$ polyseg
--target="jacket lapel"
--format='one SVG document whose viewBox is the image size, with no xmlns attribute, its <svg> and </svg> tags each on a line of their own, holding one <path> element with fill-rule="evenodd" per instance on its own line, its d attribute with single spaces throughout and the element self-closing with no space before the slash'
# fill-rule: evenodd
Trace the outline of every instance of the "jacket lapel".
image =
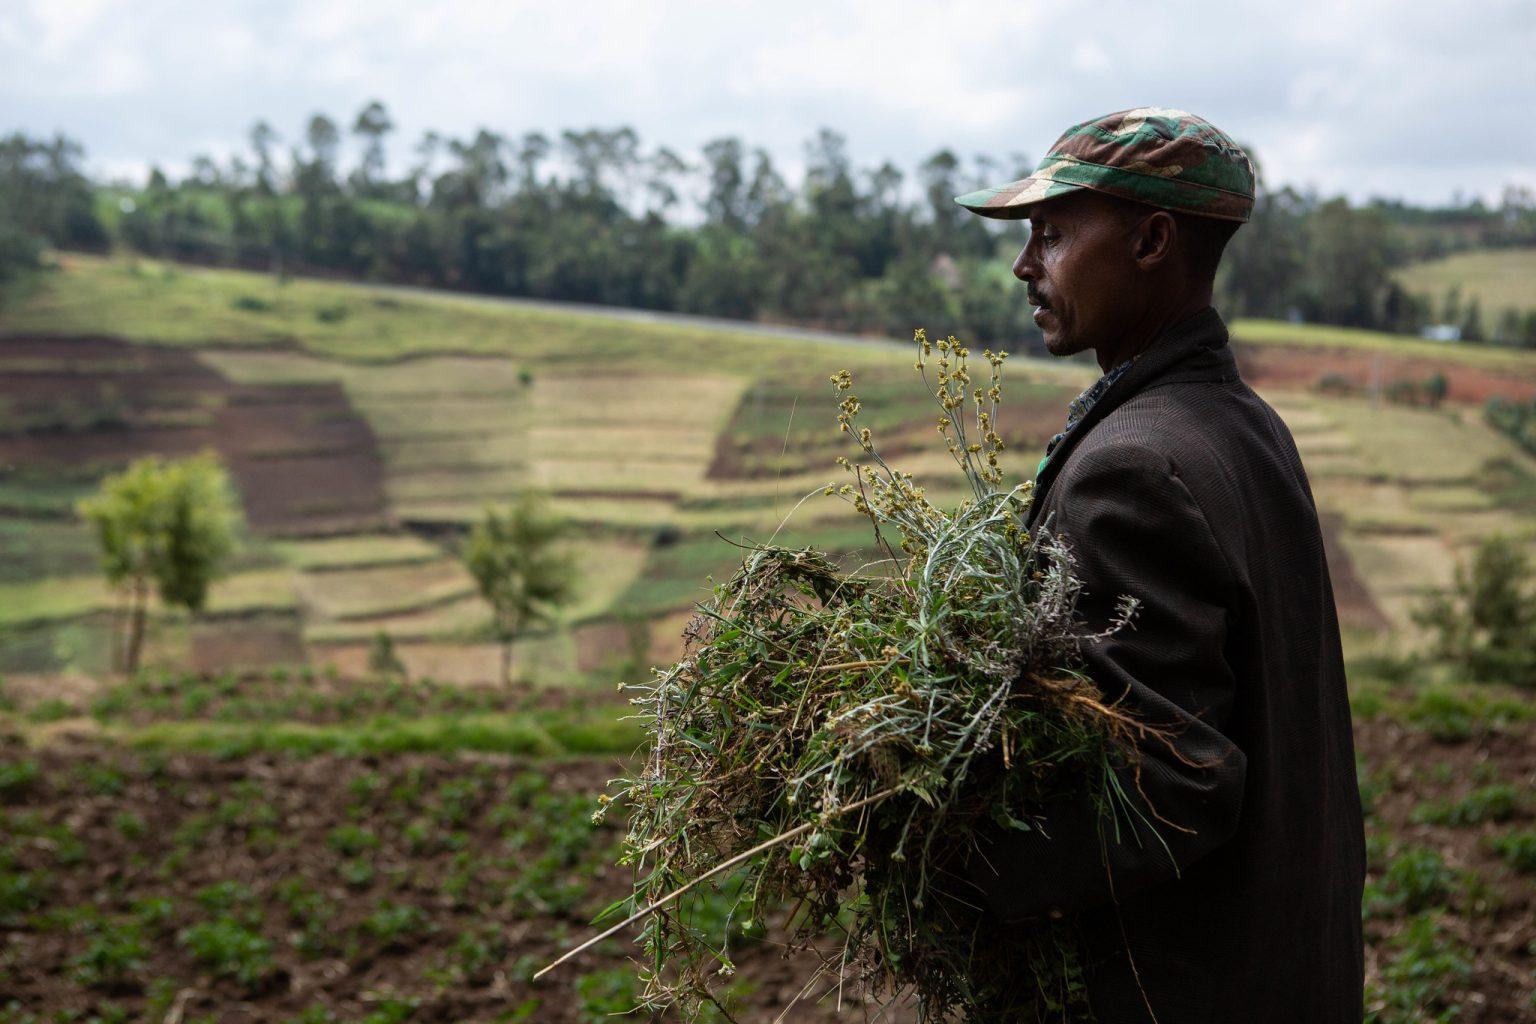
<svg viewBox="0 0 1536 1024">
<path fill-rule="evenodd" d="M 1172 326 L 1155 342 L 1104 392 L 1093 406 L 1063 438 L 1037 476 L 1026 524 L 1031 529 L 1045 506 L 1047 494 L 1073 450 L 1097 423 L 1134 395 L 1154 384 L 1186 380 L 1223 380 L 1237 377 L 1236 363 L 1228 344 L 1228 330 L 1214 307 L 1208 307 Z"/>
</svg>

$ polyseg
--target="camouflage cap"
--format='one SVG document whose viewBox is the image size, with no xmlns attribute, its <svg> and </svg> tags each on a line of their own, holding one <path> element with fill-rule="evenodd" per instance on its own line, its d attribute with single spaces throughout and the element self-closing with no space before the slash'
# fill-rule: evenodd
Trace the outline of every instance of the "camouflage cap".
<svg viewBox="0 0 1536 1024">
<path fill-rule="evenodd" d="M 1143 107 L 1112 113 L 1070 127 L 1054 144 L 1030 177 L 959 196 L 954 201 L 978 214 L 999 219 L 1027 218 L 1029 205 L 1084 188 L 1174 211 L 1242 222 L 1248 221 L 1255 199 L 1255 173 L 1249 155 L 1228 136 L 1198 116 L 1175 108 Z"/>
</svg>

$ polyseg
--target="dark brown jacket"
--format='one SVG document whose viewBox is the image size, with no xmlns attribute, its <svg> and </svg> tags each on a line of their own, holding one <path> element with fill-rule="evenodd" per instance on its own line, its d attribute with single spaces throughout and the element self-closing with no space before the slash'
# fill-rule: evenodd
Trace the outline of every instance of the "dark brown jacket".
<svg viewBox="0 0 1536 1024">
<path fill-rule="evenodd" d="M 1032 523 L 1053 529 L 1071 545 L 1086 590 L 1079 610 L 1095 629 L 1107 624 L 1122 593 L 1140 600 L 1134 625 L 1086 651 L 1086 671 L 1108 694 L 1151 721 L 1173 726 L 1182 757 L 1206 766 L 1194 768 L 1154 742 L 1143 749 L 1142 787 L 1158 814 L 1190 831 L 1158 825 L 1165 847 L 1144 828 L 1108 845 L 1108 876 L 1091 812 L 1082 801 L 1056 806 L 1047 816 L 1049 841 L 1031 833 L 984 833 L 973 874 L 992 910 L 1009 921 L 1082 911 L 1095 958 L 1089 989 L 1101 1024 L 1149 1021 L 1148 1002 L 1161 1024 L 1355 1024 L 1362 1020 L 1361 897 L 1365 866 L 1363 829 L 1339 631 L 1314 501 L 1291 435 L 1279 416 L 1239 378 L 1222 318 L 1209 306 L 1163 334 L 1065 437 L 1038 478 Z"/>
</svg>

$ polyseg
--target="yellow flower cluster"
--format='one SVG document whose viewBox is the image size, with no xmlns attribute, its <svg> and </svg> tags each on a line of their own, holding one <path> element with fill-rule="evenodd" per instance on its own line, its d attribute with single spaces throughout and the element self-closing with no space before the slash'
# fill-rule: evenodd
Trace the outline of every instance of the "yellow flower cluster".
<svg viewBox="0 0 1536 1024">
<path fill-rule="evenodd" d="M 1006 445 L 996 428 L 997 406 L 1001 396 L 1001 372 L 1006 352 L 984 351 L 990 369 L 986 386 L 975 385 L 969 369 L 970 350 L 951 335 L 934 343 L 920 327 L 913 335 L 919 351 L 913 368 L 927 381 L 927 366 L 937 348 L 937 380 L 933 392 L 942 412 L 936 423 L 946 446 L 971 481 L 978 499 L 1003 481 L 998 457 Z M 853 390 L 853 376 L 846 368 L 829 377 L 841 397 L 837 417 L 841 431 L 855 435 L 862 450 L 872 455 L 875 465 L 858 465 L 842 457 L 836 461 L 853 476 L 856 484 L 828 485 L 822 493 L 842 497 L 877 525 L 894 525 L 903 536 L 902 549 L 914 557 L 927 549 L 922 537 L 949 515 L 926 500 L 924 489 L 914 484 L 912 474 L 891 469 L 876 450 L 870 429 L 854 425 L 862 407 Z"/>
</svg>

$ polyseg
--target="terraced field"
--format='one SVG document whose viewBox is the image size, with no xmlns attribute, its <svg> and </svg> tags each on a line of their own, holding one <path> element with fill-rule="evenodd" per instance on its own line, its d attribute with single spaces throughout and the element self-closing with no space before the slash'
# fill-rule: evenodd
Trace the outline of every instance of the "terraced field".
<svg viewBox="0 0 1536 1024">
<path fill-rule="evenodd" d="M 848 365 L 884 450 L 941 497 L 958 498 L 959 477 L 935 443 L 922 389 L 903 348 L 870 342 L 839 345 L 696 325 L 645 323 L 443 295 L 73 256 L 0 325 L 0 631 L 0 671 L 104 668 L 112 598 L 96 580 L 91 542 L 71 510 L 101 475 L 140 453 L 217 449 L 235 472 L 251 529 L 234 574 L 216 587 L 210 616 L 196 625 L 163 615 L 150 654 L 166 664 L 192 655 L 208 666 L 301 658 L 356 667 L 379 632 L 392 636 L 411 670 L 469 680 L 495 664 L 487 610 L 454 556 L 458 536 L 486 505 L 536 487 L 579 528 L 580 595 L 551 632 L 529 637 L 517 659 L 538 683 L 561 686 L 603 674 L 641 643 L 658 658 L 671 652 L 679 614 L 705 593 L 705 576 L 730 572 L 738 542 L 769 537 L 857 554 L 869 537 L 844 504 L 820 495 L 846 442 L 833 428 L 828 372 Z M 1423 587 L 1442 583 L 1473 539 L 1497 531 L 1530 531 L 1531 510 L 1512 497 L 1536 468 L 1467 407 L 1494 386 L 1536 390 L 1536 361 L 1510 352 L 1447 350 L 1359 333 L 1242 320 L 1234 328 L 1244 369 L 1293 426 L 1327 517 L 1341 609 L 1367 645 L 1375 634 L 1411 633 L 1410 611 Z M 1011 444 L 1010 473 L 1025 479 L 1070 396 L 1094 374 L 1082 364 L 1013 360 L 1001 431 Z M 1363 396 L 1438 368 L 1450 376 L 1452 405 L 1443 411 L 1402 408 Z M 1358 376 L 1358 398 L 1314 391 L 1323 372 Z"/>
<path fill-rule="evenodd" d="M 1337 558 L 1331 560 L 1335 578 L 1345 573 L 1344 589 L 1356 591 L 1353 600 L 1339 593 L 1343 621 L 1363 630 L 1389 628 L 1391 646 L 1411 645 L 1418 633 L 1410 615 L 1427 589 L 1450 584 L 1457 564 L 1466 562 L 1479 540 L 1497 533 L 1521 537 L 1536 549 L 1536 510 L 1525 496 L 1530 482 L 1536 480 L 1536 463 L 1506 438 L 1488 430 L 1476 408 L 1452 407 L 1433 410 L 1296 393 L 1272 393 L 1269 398 L 1290 426 L 1306 464 L 1317 502 L 1327 513 Z"/>
<path fill-rule="evenodd" d="M 613 940 L 565 973 L 535 984 L 531 973 L 586 932 L 593 912 L 628 891 L 613 824 L 592 824 L 596 795 L 642 738 L 612 685 L 674 655 L 689 608 L 737 559 L 735 543 L 773 538 L 868 558 L 868 528 L 842 502 L 820 495 L 849 446 L 834 428 L 830 372 L 848 366 L 883 451 L 944 501 L 960 497 L 905 348 L 551 310 L 460 297 L 71 256 L 0 322 L 0 921 L 0 1024 L 53 1020 L 258 1021 L 601 1021 L 631 1008 L 638 973 L 629 947 Z M 1529 693 L 1441 679 L 1414 660 L 1414 606 L 1483 536 L 1507 532 L 1536 545 L 1536 462 L 1483 424 L 1478 404 L 1493 388 L 1536 395 L 1536 359 L 1516 353 L 1416 345 L 1383 336 L 1241 321 L 1233 328 L 1244 373 L 1285 417 L 1300 445 L 1323 517 L 1335 593 L 1345 626 L 1371 865 L 1364 907 L 1369 1008 L 1375 1024 L 1530 1020 L 1532 992 L 1533 708 Z M 92 539 L 72 511 L 102 476 L 137 455 L 215 449 L 232 468 L 250 521 L 237 561 L 199 620 L 156 614 L 148 672 L 128 681 L 104 672 L 115 600 L 97 578 Z M 518 642 L 519 687 L 499 688 L 488 611 L 454 556 L 464 529 L 481 508 L 535 486 L 577 526 L 578 597 L 555 625 Z M 865 1020 L 871 1008 L 805 984 L 814 968 L 739 930 L 728 937 L 739 972 L 725 992 L 740 1021 Z M 1025 479 L 1091 366 L 1011 360 L 1002 422 L 1011 479 Z M 1450 401 L 1436 410 L 1387 403 L 1392 383 L 1446 374 Z M 381 632 L 394 640 L 407 676 L 370 669 L 368 649 Z"/>
<path fill-rule="evenodd" d="M 556 628 L 528 639 L 516 659 L 539 685 L 569 685 L 643 649 L 663 658 L 677 639 L 673 619 L 705 593 L 705 576 L 729 572 L 740 541 L 771 535 L 800 500 L 832 479 L 844 440 L 832 429 L 830 372 L 849 364 L 859 373 L 873 422 L 898 450 L 927 444 L 929 414 L 904 350 L 871 344 L 835 348 L 807 341 L 607 321 L 539 310 L 497 309 L 447 296 L 396 297 L 349 286 L 300 281 L 278 286 L 256 275 L 67 257 L 60 272 L 6 319 L 0 367 L 35 393 L 40 382 L 68 400 L 60 406 L 15 401 L 0 408 L 0 500 L 5 548 L 18 554 L 0 585 L 0 628 L 31 642 L 0 645 L 0 670 L 103 669 L 111 598 L 95 580 L 91 543 L 71 509 L 101 475 L 146 450 L 177 454 L 212 446 L 231 463 L 251 522 L 241 571 L 216 587 L 212 620 L 195 627 L 164 615 L 151 654 L 165 664 L 186 655 L 191 634 L 202 636 L 243 631 L 257 612 L 288 627 L 272 654 L 359 667 L 377 633 L 391 635 L 410 670 L 453 679 L 483 678 L 495 665 L 488 610 L 454 556 L 458 537 L 485 506 L 534 487 L 578 527 L 579 593 Z M 1042 439 L 1086 370 L 1039 364 L 1014 375 L 1026 418 L 1006 426 L 1022 452 Z M 801 506 L 778 536 L 856 551 L 868 539 L 845 505 L 817 497 Z M 925 453 L 909 464 L 945 487 L 943 457 Z M 232 644 L 231 657 L 248 658 L 250 644 Z M 206 324 L 206 338 L 187 333 L 188 322 Z"/>
</svg>

